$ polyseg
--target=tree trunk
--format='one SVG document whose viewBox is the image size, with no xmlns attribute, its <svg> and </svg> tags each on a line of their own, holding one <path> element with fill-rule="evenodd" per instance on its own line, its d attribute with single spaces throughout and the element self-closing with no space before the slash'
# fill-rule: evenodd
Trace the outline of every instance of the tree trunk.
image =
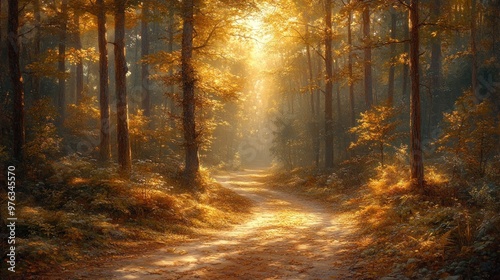
<svg viewBox="0 0 500 280">
<path fill-rule="evenodd" d="M 8 0 L 8 53 L 9 69 L 13 92 L 13 113 L 12 117 L 13 133 L 13 155 L 15 159 L 21 162 L 23 161 L 24 153 L 25 136 L 24 113 L 24 92 L 22 79 L 19 61 L 20 57 L 20 50 L 18 38 L 19 20 L 19 13 L 18 0 Z"/>
<path fill-rule="evenodd" d="M 142 108 L 144 112 L 144 116 L 149 117 L 151 114 L 151 105 L 149 85 L 149 73 L 148 64 L 142 62 L 141 69 L 141 75 L 142 97 Z M 141 26 L 141 55 L 143 59 L 145 56 L 149 55 L 149 31 L 148 27 L 149 7 L 149 1 L 144 1 L 142 9 Z"/>
<path fill-rule="evenodd" d="M 411 86 L 410 120 L 411 121 L 410 138 L 410 160 L 412 185 L 422 191 L 424 181 L 423 166 L 421 143 L 421 110 L 420 106 L 419 61 L 419 15 L 418 0 L 411 0 L 410 3 L 409 15 L 410 19 L 410 36 L 411 40 L 410 53 L 410 64 Z"/>
<path fill-rule="evenodd" d="M 405 62 L 403 65 L 402 78 L 403 78 L 402 87 L 402 95 L 405 99 L 408 93 L 408 83 L 409 71 L 409 67 L 408 63 Z M 406 42 L 405 42 L 403 47 L 403 51 L 405 55 L 409 56 L 410 43 L 409 42 L 410 38 L 409 37 L 409 20 L 408 16 L 406 16 L 403 27 L 404 27 L 404 39 L 408 41 Z"/>
<path fill-rule="evenodd" d="M 126 176 L 130 175 L 131 167 L 131 155 L 129 135 L 128 118 L 127 89 L 126 91 L 126 74 L 128 70 L 125 58 L 125 46 L 124 42 L 125 34 L 125 0 L 115 0 L 115 42 L 114 46 L 115 64 L 115 82 L 117 114 L 117 128 L 118 150 L 118 161 L 121 173 Z"/>
<path fill-rule="evenodd" d="M 348 43 L 349 47 L 348 60 L 348 73 L 349 93 L 350 113 L 350 117 L 351 127 L 357 126 L 356 125 L 355 107 L 354 84 L 353 69 L 352 45 L 352 11 L 349 11 L 347 27 L 348 29 Z"/>
<path fill-rule="evenodd" d="M 343 122 L 342 117 L 341 98 L 341 93 L 340 82 L 337 78 L 335 82 L 336 91 L 337 119 L 337 123 L 339 126 L 342 125 Z M 337 57 L 334 64 L 335 68 L 334 68 L 336 73 L 338 73 L 338 71 L 340 71 L 338 60 L 339 60 Z"/>
<path fill-rule="evenodd" d="M 173 10 L 172 6 L 169 11 L 168 24 L 168 39 L 167 50 L 169 54 L 173 53 L 174 35 L 176 26 L 175 25 L 175 19 Z M 169 109 L 171 116 L 173 116 L 177 113 L 177 109 L 175 95 L 175 86 L 176 85 L 173 84 L 169 85 L 169 91 L 171 95 L 169 107 Z M 170 127 L 174 129 L 176 125 L 175 118 L 172 117 L 170 120 Z M 170 68 L 168 74 L 169 78 L 173 76 L 173 70 L 174 69 Z"/>
<path fill-rule="evenodd" d="M 306 45 L 306 49 L 308 69 L 308 87 L 310 96 L 311 110 L 311 133 L 312 147 L 314 160 L 316 167 L 319 167 L 319 138 L 316 136 L 320 133 L 317 132 L 318 128 L 319 130 L 317 116 L 315 111 L 320 109 L 315 107 L 314 94 L 313 85 L 314 81 L 313 74 L 312 62 L 310 48 L 310 43 L 307 39 Z M 306 34 L 306 38 L 309 39 L 309 27 L 308 29 L 309 20 L 307 18 L 305 30 Z"/>
<path fill-rule="evenodd" d="M 40 58 L 40 54 L 41 50 L 40 48 L 41 44 L 41 27 L 40 29 L 41 23 L 40 4 L 40 0 L 34 0 L 33 5 L 35 21 L 36 32 L 34 38 L 34 47 L 33 51 L 34 55 L 34 59 L 37 60 Z M 33 80 L 33 96 L 35 100 L 37 100 L 41 97 L 40 78 L 38 75 L 34 75 Z"/>
<path fill-rule="evenodd" d="M 81 57 L 77 57 L 76 72 L 76 104 L 80 104 L 83 98 L 84 93 L 83 78 L 83 62 Z M 82 44 L 80 35 L 80 12 L 76 10 L 74 12 L 74 24 L 76 28 L 74 33 L 75 47 L 76 50 L 81 50 L 82 48 Z"/>
<path fill-rule="evenodd" d="M 325 7 L 326 14 L 325 23 L 325 64 L 326 68 L 325 95 L 325 168 L 329 169 L 333 167 L 334 161 L 333 140 L 333 114 L 332 110 L 333 96 L 333 80 L 332 57 L 332 0 L 325 0 Z"/>
<path fill-rule="evenodd" d="M 342 158 L 342 154 L 347 151 L 347 150 L 343 148 L 347 146 L 344 145 L 345 141 L 345 137 L 343 128 L 343 124 L 344 124 L 342 115 L 341 92 L 340 80 L 337 77 L 335 81 L 336 101 L 336 110 L 337 118 L 335 124 L 336 122 L 337 134 L 338 152 L 337 156 L 339 159 Z M 338 57 L 335 61 L 334 66 L 334 72 L 338 74 L 340 70 L 339 65 L 339 59 Z"/>
<path fill-rule="evenodd" d="M 394 58 L 396 50 L 396 46 L 395 43 L 391 43 L 390 48 L 390 62 L 388 88 L 388 96 L 387 101 L 389 106 L 393 106 L 394 96 L 394 86 L 395 66 L 394 64 L 395 60 Z M 391 39 L 395 40 L 396 38 L 396 31 L 397 15 L 394 9 L 394 8 L 391 7 Z"/>
<path fill-rule="evenodd" d="M 315 109 L 316 107 L 315 114 L 316 114 L 315 118 L 316 122 L 315 125 L 314 136 L 316 140 L 316 148 L 314 152 L 315 158 L 315 163 L 318 168 L 320 166 L 321 152 L 320 126 L 319 122 L 321 118 L 321 105 L 320 101 L 321 93 L 321 79 L 323 78 L 322 71 L 322 64 L 324 60 L 318 55 L 316 58 L 316 79 L 318 83 L 315 94 Z M 321 44 L 319 41 L 316 49 L 321 50 Z"/>
<path fill-rule="evenodd" d="M 65 117 L 65 112 L 66 100 L 65 102 L 66 94 L 66 81 L 65 74 L 66 70 L 65 63 L 65 59 L 67 24 L 67 0 L 62 0 L 61 9 L 61 13 L 60 34 L 58 48 L 58 70 L 59 74 L 58 83 L 58 107 L 60 116 L 59 117 L 59 126 L 63 124 Z"/>
<path fill-rule="evenodd" d="M 5 92 L 4 87 L 5 82 L 4 79 L 6 78 L 4 74 L 9 70 L 5 71 L 4 68 L 4 64 L 0 64 L 0 92 Z M 2 29 L 3 31 L 3 25 L 2 27 L 3 22 L 0 16 L 0 45 L 0 46 L 4 46 L 4 41 L 3 32 L 1 32 Z M 4 59 L 3 54 L 3 48 L 0 48 L 0 60 L 2 60 Z M 0 0 L 0 15 L 2 14 L 2 1 Z"/>
<path fill-rule="evenodd" d="M 478 72 L 477 74 L 478 66 L 477 58 L 476 25 L 476 0 L 471 0 L 471 9 L 470 32 L 471 40 L 470 42 L 471 46 L 472 64 L 471 85 L 472 91 L 476 104 L 480 102 L 480 97 L 478 89 Z"/>
<path fill-rule="evenodd" d="M 430 126 L 435 126 L 440 118 L 439 118 L 438 114 L 439 110 L 439 106 L 444 100 L 441 99 L 440 85 L 441 79 L 441 63 L 442 57 L 441 40 L 440 35 L 437 34 L 438 28 L 436 27 L 431 30 L 436 33 L 431 40 L 431 60 L 429 72 L 430 78 L 430 91 L 432 100 L 429 108 L 431 108 L 430 117 L 431 122 Z M 438 20 L 440 15 L 441 5 L 441 0 L 434 0 L 433 3 L 431 17 L 431 21 L 435 24 Z"/>
<path fill-rule="evenodd" d="M 313 91 L 313 76 L 312 65 L 310 47 L 308 39 L 309 38 L 309 34 L 308 21 L 306 21 L 305 30 L 306 42 L 306 50 L 308 69 L 308 89 L 310 96 L 311 110 L 311 114 L 313 121 L 315 117 L 315 115 L 314 96 Z"/>
<path fill-rule="evenodd" d="M 99 55 L 99 90 L 100 112 L 100 143 L 99 147 L 100 157 L 101 161 L 109 161 L 111 156 L 110 139 L 110 118 L 109 95 L 108 78 L 109 80 L 108 69 L 108 57 L 106 33 L 106 13 L 104 5 L 104 0 L 96 0 L 97 8 L 98 41 Z"/>
<path fill-rule="evenodd" d="M 3 69 L 4 64 L 1 64 L 0 67 L 1 74 L 0 75 L 0 92 L 4 92 L 3 89 L 3 84 L 4 75 L 2 75 L 6 72 L 2 71 Z M 3 32 L 0 32 L 0 46 L 4 46 L 4 41 Z M 0 31 L 3 30 L 3 22 L 0 16 Z M 3 48 L 0 48 L 0 59 L 3 59 Z M 2 1 L 0 1 L 0 15 L 2 15 Z"/>
<path fill-rule="evenodd" d="M 199 154 L 198 156 L 199 145 L 197 137 L 195 118 L 195 71 L 192 62 L 194 26 L 194 0 L 185 0 L 183 3 L 183 22 L 182 45 L 181 55 L 182 73 L 182 81 L 183 99 L 182 103 L 183 109 L 183 128 L 185 144 L 185 170 L 184 170 L 186 178 L 190 180 L 194 179 L 199 170 Z"/>
<path fill-rule="evenodd" d="M 370 13 L 368 4 L 365 4 L 362 15 L 363 19 L 363 29 L 364 51 L 364 83 L 365 99 L 366 109 L 370 109 L 373 104 L 372 75 L 371 62 L 372 64 L 371 44 L 370 39 L 371 41 L 370 30 Z"/>
</svg>

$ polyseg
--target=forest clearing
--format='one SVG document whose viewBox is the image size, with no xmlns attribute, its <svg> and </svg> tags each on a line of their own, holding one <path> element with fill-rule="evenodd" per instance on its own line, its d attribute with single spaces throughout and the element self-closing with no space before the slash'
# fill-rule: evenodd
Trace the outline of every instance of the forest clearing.
<svg viewBox="0 0 500 280">
<path fill-rule="evenodd" d="M 500 44 L 500 1 L 496 0 L 275 0 L 0 0 L 0 201 L 2 248 L 1 279 L 428 279 L 462 280 L 500 279 Z"/>
</svg>

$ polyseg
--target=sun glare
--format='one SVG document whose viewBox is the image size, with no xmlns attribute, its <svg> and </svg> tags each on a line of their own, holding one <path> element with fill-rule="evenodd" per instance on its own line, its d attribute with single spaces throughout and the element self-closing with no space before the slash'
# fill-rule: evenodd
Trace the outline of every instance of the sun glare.
<svg viewBox="0 0 500 280">
<path fill-rule="evenodd" d="M 254 14 L 246 18 L 241 22 L 242 24 L 248 32 L 246 36 L 253 42 L 253 50 L 259 52 L 260 52 L 264 49 L 266 45 L 273 38 L 269 31 L 266 27 L 263 21 L 263 15 L 259 13 L 260 14 Z"/>
</svg>

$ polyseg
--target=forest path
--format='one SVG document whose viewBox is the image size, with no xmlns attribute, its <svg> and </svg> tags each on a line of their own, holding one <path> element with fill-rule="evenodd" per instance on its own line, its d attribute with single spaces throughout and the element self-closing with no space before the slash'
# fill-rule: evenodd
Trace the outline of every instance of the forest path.
<svg viewBox="0 0 500 280">
<path fill-rule="evenodd" d="M 271 189 L 265 186 L 262 179 L 269 174 L 267 170 L 247 170 L 239 172 L 215 177 L 222 185 L 253 201 L 252 216 L 248 222 L 236 226 L 228 231 L 219 232 L 177 246 L 174 250 L 170 247 L 157 250 L 149 254 L 122 260 L 121 261 L 75 274 L 78 279 L 290 279 L 343 279 L 352 277 L 347 264 L 341 261 L 341 255 L 348 253 L 350 228 L 349 222 L 342 219 L 317 202 L 305 200 L 289 194 Z"/>
</svg>

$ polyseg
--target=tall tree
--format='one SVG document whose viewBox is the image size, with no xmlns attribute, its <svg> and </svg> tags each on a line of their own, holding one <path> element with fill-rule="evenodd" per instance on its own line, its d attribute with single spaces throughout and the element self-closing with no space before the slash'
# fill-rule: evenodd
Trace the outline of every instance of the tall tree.
<svg viewBox="0 0 500 280">
<path fill-rule="evenodd" d="M 371 46 L 370 23 L 370 8 L 368 3 L 365 3 L 362 13 L 363 23 L 364 59 L 364 84 L 365 100 L 366 108 L 368 109 L 373 105 L 373 101 L 372 68 L 372 55 Z"/>
<path fill-rule="evenodd" d="M 126 0 L 115 0 L 115 40 L 114 44 L 115 66 L 115 88 L 116 92 L 117 122 L 118 157 L 118 163 L 122 174 L 128 176 L 131 170 L 131 153 L 129 135 L 128 107 L 127 100 L 126 77 L 128 70 L 125 58 L 125 4 Z"/>
<path fill-rule="evenodd" d="M 471 85 L 472 91 L 474 95 L 476 103 L 480 102 L 478 95 L 478 60 L 477 51 L 476 24 L 476 0 L 471 0 L 471 4 L 470 27 L 470 34 L 471 38 L 470 41 L 471 47 L 470 45 L 471 50 L 472 62 L 471 81 Z"/>
<path fill-rule="evenodd" d="M 149 13 L 149 1 L 144 1 L 143 3 L 141 21 L 141 55 L 143 58 L 149 55 L 149 44 L 150 46 L 149 37 L 148 19 Z M 151 102 L 149 86 L 149 71 L 147 62 L 141 65 L 141 76 L 142 98 L 142 107 L 145 116 L 150 117 L 150 112 Z"/>
<path fill-rule="evenodd" d="M 390 106 L 392 106 L 394 98 L 394 93 L 395 67 L 394 58 L 396 50 L 396 45 L 393 43 L 391 43 L 390 48 L 390 64 L 389 73 L 388 90 L 388 94 L 387 101 Z M 390 20 L 391 18 L 390 32 L 391 40 L 396 40 L 396 33 L 397 15 L 395 9 L 391 6 L 390 13 L 391 15 Z"/>
<path fill-rule="evenodd" d="M 108 56 L 106 32 L 106 9 L 104 4 L 104 0 L 96 0 L 97 15 L 99 60 L 99 92 L 100 114 L 100 143 L 99 147 L 100 157 L 101 161 L 108 161 L 110 158 L 110 118 L 109 95 L 108 78 L 109 80 L 108 69 Z"/>
<path fill-rule="evenodd" d="M 441 85 L 441 70 L 442 58 L 441 37 L 438 30 L 437 26 L 439 19 L 441 11 L 441 0 L 434 0 L 431 5 L 431 22 L 436 25 L 432 28 L 431 41 L 431 61 L 429 71 L 429 85 L 431 97 L 432 98 L 431 103 L 428 107 L 431 108 L 430 116 L 431 126 L 434 126 L 439 118 L 438 117 L 438 112 L 440 100 L 442 102 L 440 89 Z M 430 133 L 430 126 L 429 131 Z"/>
<path fill-rule="evenodd" d="M 175 17 L 173 7 L 170 7 L 168 15 L 168 38 L 167 49 L 168 53 L 173 53 L 174 49 L 174 37 L 176 26 Z M 171 96 L 169 106 L 169 111 L 171 115 L 175 115 L 177 112 L 177 106 L 175 96 L 175 86 L 172 82 L 169 86 L 169 93 Z M 170 126 L 173 129 L 176 125 L 175 119 L 171 117 Z M 170 78 L 173 74 L 173 70 L 174 69 L 170 68 L 168 74 Z"/>
<path fill-rule="evenodd" d="M 320 154 L 319 151 L 320 145 L 318 121 L 317 115 L 315 111 L 320 109 L 315 106 L 314 89 L 313 66 L 312 66 L 310 38 L 309 23 L 310 14 L 304 17 L 305 27 L 305 35 L 306 51 L 308 70 L 308 89 L 310 97 L 311 113 L 311 120 L 310 125 L 313 155 L 316 167 L 319 167 L 319 158 Z"/>
<path fill-rule="evenodd" d="M 333 114 L 332 110 L 333 100 L 333 80 L 332 37 L 332 0 L 325 0 L 325 7 L 325 54 L 326 78 L 325 85 L 325 168 L 333 168 L 334 160 L 334 155 L 333 146 L 334 142 L 333 133 Z"/>
<path fill-rule="evenodd" d="M 84 92 L 83 79 L 83 64 L 82 57 L 77 52 L 76 73 L 76 103 L 78 104 L 82 101 Z M 74 34 L 74 38 L 75 50 L 80 51 L 82 48 L 81 36 L 80 31 L 80 18 L 81 10 L 80 12 L 76 6 L 73 17 L 74 15 L 73 22 L 75 27 Z"/>
<path fill-rule="evenodd" d="M 19 13 L 18 0 L 8 0 L 8 51 L 9 69 L 13 91 L 13 117 L 12 122 L 13 128 L 13 146 L 14 158 L 19 161 L 23 161 L 23 153 L 25 141 L 24 109 L 24 91 L 19 61 L 20 57 L 20 49 L 18 37 L 19 21 Z"/>
<path fill-rule="evenodd" d="M 356 125 L 355 116 L 355 105 L 354 86 L 353 65 L 352 42 L 352 11 L 350 8 L 348 12 L 347 29 L 347 34 L 348 38 L 347 38 L 349 50 L 348 55 L 348 72 L 349 94 L 350 114 L 350 122 L 352 128 Z"/>
<path fill-rule="evenodd" d="M 36 31 L 34 38 L 33 52 L 35 60 L 36 59 L 38 59 L 40 55 L 41 49 L 40 50 L 41 44 L 41 17 L 40 4 L 40 0 L 34 0 L 33 3 L 34 15 Z M 38 75 L 34 75 L 33 80 L 33 95 L 35 99 L 39 99 L 41 94 L 40 82 L 40 78 Z"/>
<path fill-rule="evenodd" d="M 183 109 L 183 129 L 185 144 L 185 176 L 189 179 L 194 179 L 199 170 L 199 151 L 198 135 L 196 131 L 195 120 L 195 72 L 192 62 L 194 27 L 194 0 L 184 0 L 182 8 L 183 27 L 182 36 L 181 63 L 181 73 L 183 97 L 182 103 Z"/>
<path fill-rule="evenodd" d="M 60 33 L 58 47 L 58 70 L 59 74 L 58 83 L 58 103 L 57 101 L 60 116 L 59 121 L 60 126 L 64 120 L 65 116 L 66 96 L 66 79 L 65 75 L 66 69 L 65 65 L 66 59 L 66 44 L 67 30 L 68 4 L 67 0 L 62 0 L 61 6 L 60 27 Z"/>
<path fill-rule="evenodd" d="M 405 56 L 409 56 L 410 42 L 409 44 L 410 39 L 409 36 L 409 18 L 407 13 L 404 20 L 403 29 L 404 34 L 403 35 L 405 42 L 403 46 L 403 52 Z M 405 61 L 405 63 L 403 63 L 402 80 L 402 95 L 405 99 L 406 98 L 408 91 L 409 64 Z M 407 3 L 407 0 L 404 0 L 404 3 Z"/>
<path fill-rule="evenodd" d="M 410 154 L 411 176 L 413 186 L 421 190 L 424 182 L 422 150 L 421 143 L 422 143 L 421 134 L 421 119 L 420 96 L 419 60 L 419 0 L 410 0 L 409 13 L 410 36 L 411 40 L 410 45 L 410 65 L 411 87 L 410 120 Z"/>
</svg>

